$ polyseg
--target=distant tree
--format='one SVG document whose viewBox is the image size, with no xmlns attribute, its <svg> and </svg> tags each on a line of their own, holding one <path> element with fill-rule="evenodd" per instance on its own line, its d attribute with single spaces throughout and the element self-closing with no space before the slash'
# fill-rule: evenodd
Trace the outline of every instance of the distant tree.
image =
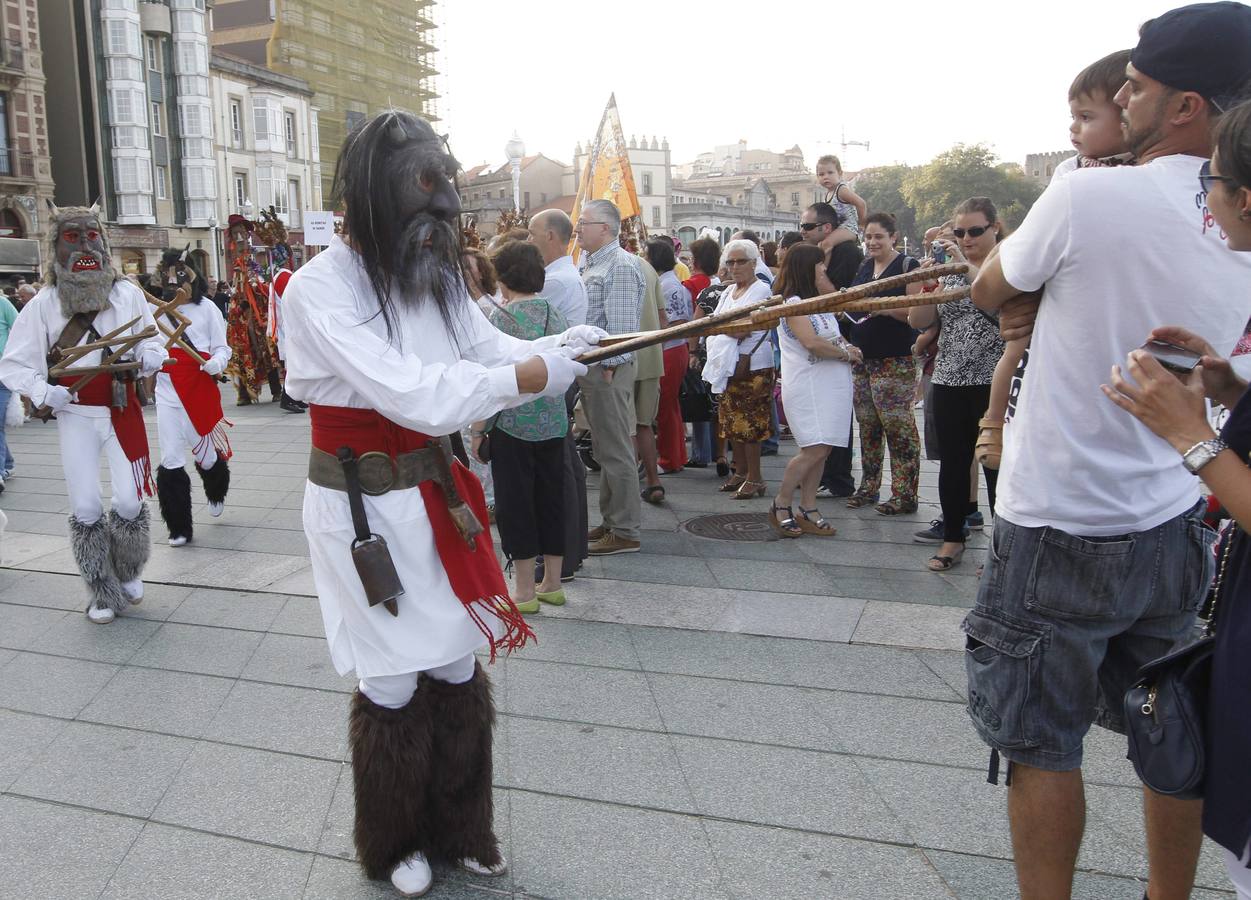
<svg viewBox="0 0 1251 900">
<path fill-rule="evenodd" d="M 997 206 L 1004 221 L 1012 228 L 1018 225 L 1041 192 L 1041 188 L 1026 177 L 1019 167 L 1013 164 L 1001 164 L 992 150 L 984 144 L 970 145 L 957 144 L 925 165 L 908 169 L 902 180 L 900 191 L 902 198 L 915 209 L 917 225 L 922 231 L 949 218 L 955 206 L 969 197 L 988 196 Z"/>
<path fill-rule="evenodd" d="M 895 216 L 898 226 L 898 237 L 901 249 L 906 236 L 909 248 L 919 247 L 920 233 L 918 232 L 916 211 L 911 202 L 903 195 L 903 181 L 913 168 L 905 165 L 893 165 L 863 170 L 856 178 L 853 186 L 857 193 L 865 200 L 869 213 L 886 212 Z"/>
</svg>

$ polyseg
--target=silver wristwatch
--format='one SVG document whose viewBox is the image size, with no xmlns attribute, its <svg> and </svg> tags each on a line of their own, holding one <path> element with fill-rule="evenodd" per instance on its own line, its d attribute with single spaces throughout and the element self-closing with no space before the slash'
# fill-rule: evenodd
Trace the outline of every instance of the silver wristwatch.
<svg viewBox="0 0 1251 900">
<path fill-rule="evenodd" d="M 1229 448 L 1225 442 L 1218 438 L 1203 441 L 1196 444 L 1183 454 L 1183 464 L 1188 471 L 1197 475 L 1202 468 L 1210 462 L 1220 453 Z"/>
</svg>

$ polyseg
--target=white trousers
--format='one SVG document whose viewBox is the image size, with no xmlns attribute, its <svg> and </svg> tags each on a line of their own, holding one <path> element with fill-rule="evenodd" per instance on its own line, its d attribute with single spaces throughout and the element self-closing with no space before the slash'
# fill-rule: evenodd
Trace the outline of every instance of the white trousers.
<svg viewBox="0 0 1251 900">
<path fill-rule="evenodd" d="M 1248 861 L 1251 860 L 1251 841 L 1242 855 L 1241 859 L 1229 850 L 1222 848 L 1225 858 L 1228 873 L 1236 892 L 1237 900 L 1251 900 L 1251 870 L 1247 866 Z"/>
<path fill-rule="evenodd" d="M 64 412 L 56 417 L 63 467 L 72 514 L 84 525 L 94 524 L 103 516 L 104 510 L 99 472 L 101 450 L 105 453 L 109 467 L 112 487 L 112 506 L 122 518 L 133 519 L 139 515 L 142 501 L 136 488 L 131 464 L 118 442 L 109 417 L 93 417 Z"/>
<path fill-rule="evenodd" d="M 392 709 L 398 709 L 407 705 L 416 691 L 419 673 L 414 672 L 396 675 L 371 677 L 359 680 L 359 690 L 376 705 Z M 426 676 L 451 684 L 462 684 L 472 680 L 475 669 L 475 658 L 472 653 L 449 664 L 426 670 Z"/>
<path fill-rule="evenodd" d="M 161 457 L 160 466 L 169 469 L 184 468 L 187 448 L 191 448 L 196 463 L 206 470 L 216 464 L 217 453 L 210 436 L 201 437 L 196 431 L 185 409 L 180 405 L 168 405 L 157 403 L 157 426 Z"/>
</svg>

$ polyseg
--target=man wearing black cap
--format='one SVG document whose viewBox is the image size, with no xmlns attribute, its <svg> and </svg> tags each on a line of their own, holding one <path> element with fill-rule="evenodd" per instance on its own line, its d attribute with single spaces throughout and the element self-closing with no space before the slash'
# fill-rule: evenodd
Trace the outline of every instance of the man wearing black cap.
<svg viewBox="0 0 1251 900">
<path fill-rule="evenodd" d="M 1197 479 L 1178 464 L 1172 448 L 1100 395 L 1111 370 L 1157 326 L 1174 323 L 1219 340 L 1217 352 L 1228 352 L 1243 330 L 1251 260 L 1229 252 L 1210 219 L 1197 174 L 1211 151 L 1211 130 L 1218 118 L 1251 88 L 1251 7 L 1226 1 L 1181 7 L 1144 24 L 1117 100 L 1138 166 L 1082 170 L 1051 184 L 1014 235 L 1001 244 L 976 277 L 972 299 L 989 312 L 1027 292 L 1041 292 L 1028 362 L 1009 413 L 991 547 L 976 606 L 966 618 L 969 712 L 978 733 L 992 749 L 992 775 L 1001 755 L 1009 761 L 1008 807 L 1021 897 L 1025 900 L 1069 897 L 1085 818 L 1081 765 L 1084 736 L 1093 723 L 1123 733 L 1122 699 L 1141 665 L 1164 654 L 1189 634 L 1212 574 L 1211 532 L 1202 524 Z M 1147 792 L 1144 800 L 1151 900 L 1189 897 L 1201 841 L 1199 804 Z"/>
</svg>

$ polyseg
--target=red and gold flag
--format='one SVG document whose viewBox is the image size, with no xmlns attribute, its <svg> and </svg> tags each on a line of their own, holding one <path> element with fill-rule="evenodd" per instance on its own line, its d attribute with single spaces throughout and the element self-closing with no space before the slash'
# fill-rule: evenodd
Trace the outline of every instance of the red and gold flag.
<svg viewBox="0 0 1251 900">
<path fill-rule="evenodd" d="M 614 94 L 612 94 L 606 106 L 593 142 L 589 148 L 570 217 L 576 226 L 584 203 L 593 200 L 608 200 L 616 206 L 622 216 L 622 237 L 640 247 L 646 238 L 637 192 Z M 579 252 L 575 240 L 570 249 L 576 261 Z"/>
</svg>

